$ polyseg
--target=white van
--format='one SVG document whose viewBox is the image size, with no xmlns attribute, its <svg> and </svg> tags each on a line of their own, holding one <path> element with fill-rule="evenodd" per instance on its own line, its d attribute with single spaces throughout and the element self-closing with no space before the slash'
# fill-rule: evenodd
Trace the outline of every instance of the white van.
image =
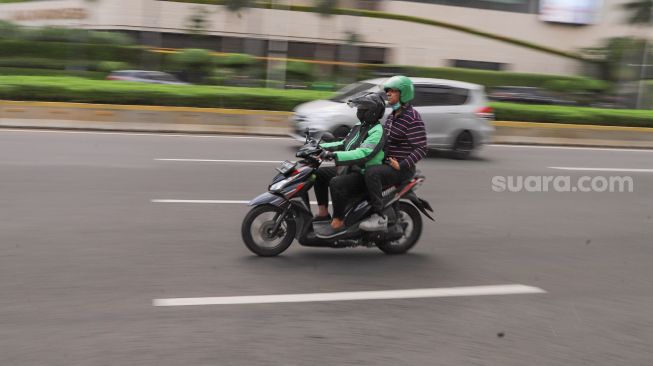
<svg viewBox="0 0 653 366">
<path fill-rule="evenodd" d="M 441 79 L 419 78 L 411 78 L 415 87 L 415 97 L 412 104 L 421 115 L 427 129 L 427 142 L 429 149 L 448 150 L 453 152 L 455 158 L 466 158 L 475 149 L 488 142 L 494 129 L 490 122 L 494 117 L 492 108 L 488 106 L 484 86 L 470 83 Z M 323 132 L 328 131 L 338 138 L 343 138 L 357 121 L 356 113 L 345 103 L 353 96 L 363 92 L 380 91 L 385 80 L 381 78 L 361 81 L 347 86 L 339 91 L 331 99 L 308 102 L 295 107 L 292 118 L 293 130 L 292 136 L 304 142 L 306 130 L 313 136 L 319 137 Z M 391 111 L 388 107 L 386 115 Z"/>
</svg>

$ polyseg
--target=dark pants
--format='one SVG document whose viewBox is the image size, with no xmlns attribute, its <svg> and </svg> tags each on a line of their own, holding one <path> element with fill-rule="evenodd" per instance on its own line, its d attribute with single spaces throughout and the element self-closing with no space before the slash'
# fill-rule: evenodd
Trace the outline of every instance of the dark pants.
<svg viewBox="0 0 653 366">
<path fill-rule="evenodd" d="M 369 193 L 371 206 L 374 213 L 382 214 L 383 208 L 383 198 L 382 196 L 383 188 L 392 185 L 398 184 L 412 177 L 414 173 L 414 168 L 398 170 L 393 169 L 390 165 L 382 164 L 384 165 L 373 166 L 367 169 L 365 173 L 365 182 Z"/>
<path fill-rule="evenodd" d="M 331 180 L 330 187 L 333 204 L 333 218 L 343 219 L 345 212 L 344 212 L 348 202 L 357 195 L 364 193 L 366 189 L 364 176 L 358 172 L 353 172 L 335 177 Z"/>
<path fill-rule="evenodd" d="M 336 167 L 320 167 L 316 173 L 316 179 L 314 187 L 316 198 L 318 205 L 323 206 L 328 206 L 329 196 L 329 186 L 332 179 L 337 175 L 336 171 Z"/>
</svg>

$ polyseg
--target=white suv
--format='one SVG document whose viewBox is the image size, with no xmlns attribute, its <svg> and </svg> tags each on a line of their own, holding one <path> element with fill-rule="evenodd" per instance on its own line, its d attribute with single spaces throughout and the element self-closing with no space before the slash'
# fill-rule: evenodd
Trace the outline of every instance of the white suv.
<svg viewBox="0 0 653 366">
<path fill-rule="evenodd" d="M 455 158 L 466 158 L 473 150 L 488 142 L 494 129 L 491 123 L 494 115 L 491 107 L 487 106 L 487 99 L 482 85 L 449 80 L 424 78 L 411 78 L 415 87 L 415 97 L 412 104 L 421 115 L 427 129 L 427 144 L 430 149 L 451 150 Z M 303 141 L 307 128 L 313 137 L 327 131 L 339 138 L 344 137 L 357 121 L 356 114 L 346 103 L 351 97 L 362 92 L 373 91 L 380 91 L 385 79 L 373 79 L 358 82 L 347 86 L 338 92 L 330 100 L 319 100 L 301 104 L 295 108 L 292 120 L 294 127 L 293 137 Z M 386 117 L 389 112 L 389 107 L 386 111 Z"/>
</svg>

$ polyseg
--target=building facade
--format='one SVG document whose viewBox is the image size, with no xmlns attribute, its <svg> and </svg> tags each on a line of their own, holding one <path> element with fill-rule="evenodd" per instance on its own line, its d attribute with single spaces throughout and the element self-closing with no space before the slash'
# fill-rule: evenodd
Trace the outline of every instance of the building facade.
<svg viewBox="0 0 653 366">
<path fill-rule="evenodd" d="M 279 9 L 245 9 L 235 13 L 222 6 L 155 0 L 41 0 L 0 5 L 0 18 L 29 26 L 55 25 L 124 32 L 131 35 L 140 43 L 167 48 L 201 47 L 226 52 L 250 53 L 255 55 L 284 54 L 291 58 L 440 67 L 445 66 L 557 74 L 578 74 L 582 66 L 579 61 L 456 30 L 401 21 L 345 16 L 328 16 L 283 10 L 283 4 L 312 5 L 310 0 L 279 0 Z M 574 52 L 584 47 L 597 47 L 605 38 L 635 34 L 636 30 L 625 23 L 625 15 L 619 6 L 628 0 L 460 0 L 368 1 L 341 0 L 341 6 L 377 10 L 432 19 L 561 50 Z"/>
</svg>

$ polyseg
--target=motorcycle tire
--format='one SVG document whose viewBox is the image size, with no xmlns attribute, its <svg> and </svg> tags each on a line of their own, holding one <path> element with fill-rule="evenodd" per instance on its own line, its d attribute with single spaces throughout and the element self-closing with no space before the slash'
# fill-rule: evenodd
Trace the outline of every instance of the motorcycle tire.
<svg viewBox="0 0 653 366">
<path fill-rule="evenodd" d="M 248 249 L 258 256 L 267 257 L 277 256 L 283 252 L 290 246 L 294 239 L 296 231 L 296 225 L 291 216 L 287 216 L 282 222 L 277 233 L 271 233 L 276 217 L 283 212 L 283 209 L 272 205 L 264 205 L 255 207 L 248 212 L 243 221 L 241 229 L 241 234 L 244 242 Z"/>
<path fill-rule="evenodd" d="M 377 247 L 386 254 L 403 254 L 410 250 L 417 242 L 421 236 L 422 228 L 422 220 L 420 212 L 411 204 L 404 202 L 399 202 L 397 209 L 397 223 L 403 226 L 404 230 L 404 234 L 400 239 L 392 241 L 383 241 L 377 243 Z"/>
</svg>

